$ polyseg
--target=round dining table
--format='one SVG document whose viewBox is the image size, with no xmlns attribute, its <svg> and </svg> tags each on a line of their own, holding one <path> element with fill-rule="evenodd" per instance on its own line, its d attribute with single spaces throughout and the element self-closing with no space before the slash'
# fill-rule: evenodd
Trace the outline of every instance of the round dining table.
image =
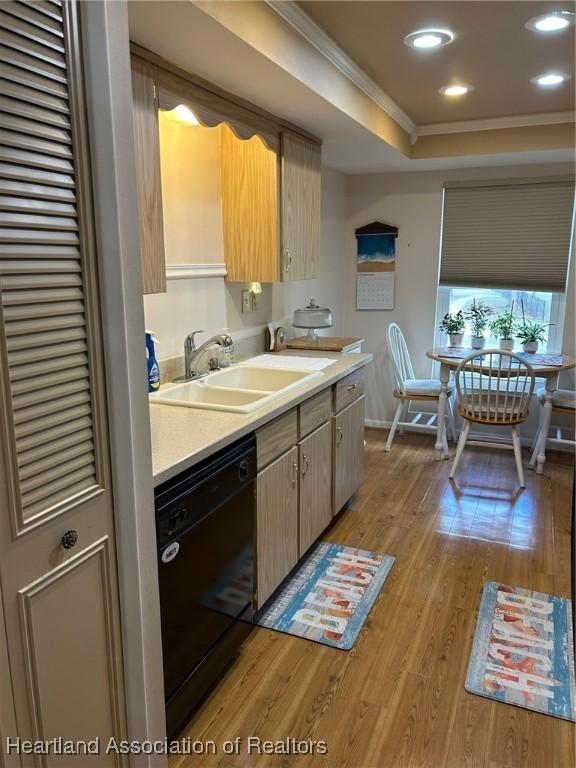
<svg viewBox="0 0 576 768">
<path fill-rule="evenodd" d="M 462 359 L 473 353 L 483 351 L 469 348 L 451 348 L 442 347 L 430 349 L 426 354 L 429 358 L 440 363 L 440 377 L 441 387 L 438 405 L 437 430 L 435 447 L 439 458 L 448 458 L 447 442 L 444 437 L 447 395 L 451 372 L 457 368 Z M 576 367 L 576 359 L 564 354 L 552 355 L 537 355 L 524 354 L 520 352 L 525 360 L 531 364 L 537 378 L 545 379 L 545 389 L 542 426 L 543 434 L 548 436 L 550 427 L 553 396 L 558 387 L 559 374 L 563 371 L 568 370 Z M 536 470 L 540 475 L 543 471 L 546 460 L 546 439 L 540 441 Z M 551 359 L 558 359 L 558 364 L 549 364 Z M 504 351 L 490 349 L 483 352 L 494 351 Z"/>
</svg>

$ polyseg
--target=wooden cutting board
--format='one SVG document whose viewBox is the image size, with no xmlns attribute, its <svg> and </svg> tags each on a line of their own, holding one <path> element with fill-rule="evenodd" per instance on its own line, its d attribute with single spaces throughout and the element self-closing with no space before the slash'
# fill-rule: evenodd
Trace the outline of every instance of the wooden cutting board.
<svg viewBox="0 0 576 768">
<path fill-rule="evenodd" d="M 288 349 L 301 349 L 327 351 L 344 352 L 365 340 L 361 338 L 347 337 L 336 337 L 326 336 L 320 337 L 316 340 L 312 340 L 304 336 L 287 341 L 286 345 Z"/>
</svg>

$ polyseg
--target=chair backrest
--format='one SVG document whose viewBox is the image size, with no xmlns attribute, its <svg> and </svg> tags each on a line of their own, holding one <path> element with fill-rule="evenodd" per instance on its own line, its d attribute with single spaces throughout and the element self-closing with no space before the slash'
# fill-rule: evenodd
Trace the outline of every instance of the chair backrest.
<svg viewBox="0 0 576 768">
<path fill-rule="evenodd" d="M 516 353 L 489 349 L 475 352 L 461 361 L 456 370 L 456 386 L 458 394 L 458 411 L 466 419 L 481 423 L 492 424 L 518 424 L 527 418 L 535 383 L 535 375 L 532 366 Z"/>
<path fill-rule="evenodd" d="M 401 329 L 396 323 L 393 322 L 388 325 L 388 345 L 395 376 L 397 389 L 401 394 L 405 394 L 405 388 L 404 381 L 415 378 L 414 372 L 409 353 L 404 336 Z"/>
</svg>

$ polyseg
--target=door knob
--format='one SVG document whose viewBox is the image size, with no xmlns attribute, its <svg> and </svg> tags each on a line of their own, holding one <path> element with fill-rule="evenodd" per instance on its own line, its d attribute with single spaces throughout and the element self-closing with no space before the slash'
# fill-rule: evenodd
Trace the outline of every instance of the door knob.
<svg viewBox="0 0 576 768">
<path fill-rule="evenodd" d="M 61 542 L 63 549 L 70 549 L 76 545 L 78 539 L 78 535 L 76 530 L 70 529 L 65 532 L 62 537 Z"/>
</svg>

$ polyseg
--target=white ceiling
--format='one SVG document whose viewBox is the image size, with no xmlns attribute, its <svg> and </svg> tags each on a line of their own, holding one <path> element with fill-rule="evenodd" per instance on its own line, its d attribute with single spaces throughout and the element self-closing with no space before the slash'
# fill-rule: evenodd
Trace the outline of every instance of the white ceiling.
<svg viewBox="0 0 576 768">
<path fill-rule="evenodd" d="M 507 165 L 545 162 L 570 161 L 573 157 L 572 150 L 555 150 L 504 155 L 411 160 L 395 150 L 358 123 L 232 33 L 190 2 L 166 0 L 130 0 L 129 5 L 130 39 L 186 70 L 210 81 L 300 126 L 323 139 L 323 163 L 346 173 L 374 173 L 386 171 L 408 171 L 493 165 Z"/>
</svg>

